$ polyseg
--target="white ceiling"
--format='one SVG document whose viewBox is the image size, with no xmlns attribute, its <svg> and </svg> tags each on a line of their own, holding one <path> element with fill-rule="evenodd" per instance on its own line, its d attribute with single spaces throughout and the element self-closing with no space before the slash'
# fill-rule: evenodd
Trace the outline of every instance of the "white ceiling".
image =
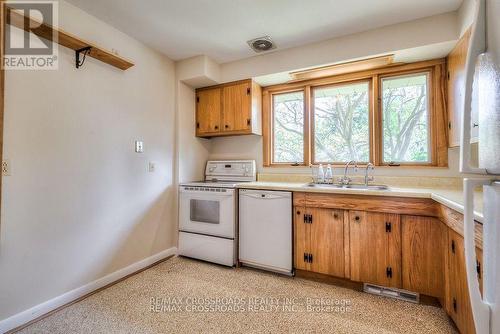
<svg viewBox="0 0 500 334">
<path fill-rule="evenodd" d="M 270 34 L 280 50 L 397 23 L 457 10 L 463 0 L 285 0 L 99 0 L 66 0 L 71 3 L 119 29 L 175 60 L 201 55 L 206 55 L 221 63 L 237 60 L 255 55 L 245 42 L 250 39 Z"/>
</svg>

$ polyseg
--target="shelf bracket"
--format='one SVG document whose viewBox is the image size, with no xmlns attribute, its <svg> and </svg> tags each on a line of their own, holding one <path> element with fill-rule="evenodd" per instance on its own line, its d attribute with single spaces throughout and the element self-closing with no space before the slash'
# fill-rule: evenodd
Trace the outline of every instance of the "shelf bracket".
<svg viewBox="0 0 500 334">
<path fill-rule="evenodd" d="M 75 64 L 77 69 L 81 67 L 84 63 L 87 55 L 90 53 L 91 49 L 91 47 L 90 46 L 75 50 Z M 80 61 L 80 56 L 83 52 L 83 57 Z"/>
</svg>

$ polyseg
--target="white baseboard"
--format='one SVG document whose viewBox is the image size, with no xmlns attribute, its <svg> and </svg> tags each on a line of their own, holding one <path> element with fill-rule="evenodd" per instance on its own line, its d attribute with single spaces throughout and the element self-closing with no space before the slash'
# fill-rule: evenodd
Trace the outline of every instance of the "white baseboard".
<svg viewBox="0 0 500 334">
<path fill-rule="evenodd" d="M 0 321 L 0 333 L 4 333 L 20 326 L 66 304 L 67 304 L 81 297 L 118 280 L 126 276 L 142 269 L 169 256 L 177 254 L 177 247 L 172 247 L 128 266 L 87 284 L 56 297 L 5 319 Z"/>
</svg>

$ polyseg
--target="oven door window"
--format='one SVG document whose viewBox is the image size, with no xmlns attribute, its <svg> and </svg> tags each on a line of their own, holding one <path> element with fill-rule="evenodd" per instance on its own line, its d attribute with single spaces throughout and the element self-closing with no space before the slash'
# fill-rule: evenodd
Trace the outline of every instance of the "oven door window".
<svg viewBox="0 0 500 334">
<path fill-rule="evenodd" d="M 195 222 L 199 222 L 213 224 L 220 224 L 220 202 L 211 200 L 190 199 L 190 220 Z"/>
</svg>

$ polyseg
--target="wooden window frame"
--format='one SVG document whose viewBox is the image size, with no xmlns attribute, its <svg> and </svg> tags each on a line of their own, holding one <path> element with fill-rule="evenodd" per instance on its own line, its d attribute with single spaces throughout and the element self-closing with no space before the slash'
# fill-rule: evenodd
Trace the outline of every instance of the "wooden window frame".
<svg viewBox="0 0 500 334">
<path fill-rule="evenodd" d="M 379 84 L 379 107 L 378 109 L 380 122 L 376 125 L 380 127 L 380 148 L 378 162 L 380 166 L 396 166 L 391 164 L 391 162 L 384 162 L 383 135 L 383 109 L 382 105 L 383 101 L 382 84 L 383 79 L 390 78 L 396 78 L 400 77 L 424 74 L 427 76 L 427 101 L 428 115 L 427 115 L 429 127 L 428 140 L 429 160 L 425 162 L 396 162 L 397 165 L 402 166 L 424 166 L 431 167 L 436 165 L 436 159 L 434 139 L 436 130 L 432 122 L 434 115 L 435 109 L 433 106 L 433 95 L 432 93 L 434 84 L 432 78 L 434 77 L 433 68 L 429 68 L 425 69 L 419 69 L 398 73 L 394 73 L 378 76 Z"/>
<path fill-rule="evenodd" d="M 272 93 L 270 95 L 270 100 L 271 106 L 270 111 L 271 115 L 270 120 L 271 127 L 270 140 L 270 155 L 270 160 L 273 165 L 280 166 L 306 166 L 309 158 L 308 146 L 309 146 L 305 139 L 309 126 L 307 123 L 306 106 L 308 102 L 306 100 L 306 92 L 305 88 L 299 89 L 288 90 Z M 290 162 L 274 162 L 274 113 L 273 106 L 274 108 L 274 96 L 277 95 L 291 93 L 297 93 L 302 91 L 303 95 L 304 122 L 303 131 L 304 131 L 303 138 L 303 161 L 294 163 Z"/>
<path fill-rule="evenodd" d="M 263 167 L 301 167 L 314 165 L 314 146 L 312 142 L 314 138 L 313 90 L 320 87 L 363 82 L 369 82 L 369 126 L 370 162 L 377 166 L 393 168 L 446 168 L 448 164 L 448 117 L 446 107 L 446 62 L 444 58 L 399 65 L 388 66 L 376 69 L 338 75 L 334 76 L 294 82 L 270 86 L 263 88 Z M 429 72 L 428 88 L 430 156 L 432 160 L 428 163 L 408 162 L 401 162 L 396 165 L 391 165 L 383 162 L 382 131 L 381 84 L 383 78 Z M 273 118 L 273 95 L 277 94 L 304 90 L 304 111 L 305 115 L 304 124 L 304 160 L 303 164 L 279 163 L 273 163 L 273 130 L 272 126 Z M 343 162 L 329 162 L 333 165 L 343 165 Z"/>
</svg>

